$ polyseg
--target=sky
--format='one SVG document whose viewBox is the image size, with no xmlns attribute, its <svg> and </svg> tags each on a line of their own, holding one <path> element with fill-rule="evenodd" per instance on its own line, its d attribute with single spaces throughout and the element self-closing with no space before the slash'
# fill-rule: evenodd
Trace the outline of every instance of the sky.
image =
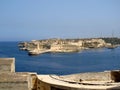
<svg viewBox="0 0 120 90">
<path fill-rule="evenodd" d="M 35 40 L 53 38 L 84 38 L 105 37 L 111 37 L 113 32 L 115 37 L 120 37 L 120 0 L 0 0 L 0 41 L 18 41 Z"/>
</svg>

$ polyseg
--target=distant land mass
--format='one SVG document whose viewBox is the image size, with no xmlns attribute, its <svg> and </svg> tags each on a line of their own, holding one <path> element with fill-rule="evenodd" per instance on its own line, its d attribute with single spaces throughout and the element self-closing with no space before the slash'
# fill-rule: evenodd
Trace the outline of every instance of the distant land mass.
<svg viewBox="0 0 120 90">
<path fill-rule="evenodd" d="M 51 39 L 37 40 L 33 40 L 29 42 L 20 42 L 18 46 L 19 46 L 20 50 L 24 50 L 28 51 L 28 54 L 31 55 L 37 55 L 39 54 L 51 52 L 52 53 L 58 53 L 62 52 L 66 53 L 71 52 L 79 52 L 86 49 L 97 48 L 95 49 L 100 48 L 106 48 L 104 47 L 108 48 L 113 49 L 117 47 L 118 46 L 120 46 L 120 38 L 114 37 L 108 37 L 106 38 L 93 38 L 77 39 L 61 39 L 55 38 Z"/>
<path fill-rule="evenodd" d="M 120 38 L 114 37 L 109 37 L 107 38 L 100 38 L 103 39 L 106 43 L 110 43 L 116 45 L 120 45 Z"/>
</svg>

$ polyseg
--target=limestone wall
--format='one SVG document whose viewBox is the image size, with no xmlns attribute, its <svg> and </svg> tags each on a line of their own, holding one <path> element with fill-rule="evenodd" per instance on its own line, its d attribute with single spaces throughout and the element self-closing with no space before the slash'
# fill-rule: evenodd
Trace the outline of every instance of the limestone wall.
<svg viewBox="0 0 120 90">
<path fill-rule="evenodd" d="M 38 84 L 38 80 L 37 75 L 36 73 L 30 73 L 31 79 L 31 83 L 30 87 L 31 85 L 31 90 L 39 90 L 37 88 Z"/>
<path fill-rule="evenodd" d="M 63 78 L 65 80 L 71 80 L 72 81 L 73 80 L 77 82 L 84 81 L 111 81 L 112 80 L 111 77 L 111 72 L 107 71 L 109 72 L 98 72 L 88 73 L 84 73 L 69 75 L 61 76 L 61 78 Z"/>
<path fill-rule="evenodd" d="M 15 58 L 0 58 L 0 90 L 37 90 L 37 75 L 36 73 L 24 72 L 15 72 Z"/>
<path fill-rule="evenodd" d="M 0 83 L 0 90 L 31 90 L 29 89 L 28 88 L 28 86 L 27 82 L 23 82 L 21 83 L 17 82 L 13 83 L 9 83 L 5 82 L 6 83 Z"/>
<path fill-rule="evenodd" d="M 15 72 L 15 59 L 14 58 L 0 58 L 0 90 L 93 90 L 93 89 L 89 89 L 87 88 L 87 89 L 85 87 L 75 87 L 74 88 L 70 86 L 66 85 L 63 84 L 62 86 L 61 84 L 56 84 L 56 83 L 52 84 L 52 82 L 54 82 L 54 80 L 57 80 L 57 81 L 72 81 L 72 82 L 83 82 L 83 81 L 86 81 L 89 82 L 89 81 L 98 81 L 98 82 L 105 81 L 105 82 L 109 82 L 109 83 L 112 82 L 113 83 L 115 82 L 115 83 L 118 82 L 114 87 L 111 87 L 110 89 L 105 87 L 104 90 L 114 90 L 116 87 L 118 90 L 120 90 L 120 83 L 119 83 L 120 82 L 120 71 L 119 70 L 118 71 L 116 70 L 116 71 L 106 71 L 106 72 L 80 73 L 80 74 L 65 75 L 65 76 L 55 76 L 55 75 L 54 76 L 55 76 L 54 78 L 51 78 L 50 75 L 47 75 L 47 76 L 50 76 L 46 79 L 46 77 L 45 78 L 42 77 L 42 78 L 39 78 L 39 75 L 36 74 L 36 73 L 30 73 L 30 72 Z M 50 81 L 48 79 L 50 79 L 52 81 L 48 83 L 47 81 Z M 43 81 L 44 78 L 46 81 Z M 97 89 L 97 90 L 101 90 L 101 89 Z M 45 76 L 45 75 L 42 75 L 42 76 Z M 94 90 L 96 90 L 95 88 Z M 74 85 L 71 83 L 71 84 Z M 80 85 L 83 86 L 83 85 Z M 98 88 L 99 86 L 97 87 Z M 117 85 L 119 85 L 117 86 Z M 52 80 L 51 79 L 52 79 Z M 103 89 L 102 90 L 103 90 Z"/>
<path fill-rule="evenodd" d="M 15 72 L 15 58 L 0 58 L 0 72 Z"/>
<path fill-rule="evenodd" d="M 0 73 L 0 90 L 31 90 L 31 86 L 29 85 L 31 85 L 30 78 L 31 78 L 29 74 L 25 73 Z"/>
</svg>

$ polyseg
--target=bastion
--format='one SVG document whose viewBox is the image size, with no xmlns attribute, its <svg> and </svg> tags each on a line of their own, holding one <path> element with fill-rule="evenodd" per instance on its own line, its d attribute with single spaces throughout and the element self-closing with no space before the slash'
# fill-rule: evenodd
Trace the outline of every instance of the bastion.
<svg viewBox="0 0 120 90">
<path fill-rule="evenodd" d="M 76 74 L 59 76 L 57 75 L 38 75 L 37 73 L 29 72 L 15 72 L 15 58 L 0 58 L 0 90 L 120 90 L 120 71 L 118 70 L 109 71 L 101 72 L 82 73 Z"/>
</svg>

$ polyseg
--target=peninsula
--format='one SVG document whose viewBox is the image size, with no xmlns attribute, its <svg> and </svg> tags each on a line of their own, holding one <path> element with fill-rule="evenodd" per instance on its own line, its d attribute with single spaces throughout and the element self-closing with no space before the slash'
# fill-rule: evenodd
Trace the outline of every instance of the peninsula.
<svg viewBox="0 0 120 90">
<path fill-rule="evenodd" d="M 116 38 L 112 39 L 114 38 L 95 38 L 79 39 L 59 39 L 55 38 L 53 39 L 37 40 L 33 40 L 29 42 L 20 42 L 18 46 L 19 46 L 20 50 L 24 50 L 28 51 L 28 54 L 31 55 L 37 55 L 39 54 L 51 52 L 52 53 L 67 52 L 67 53 L 70 52 L 79 52 L 86 49 L 96 48 L 100 48 L 109 47 L 114 44 L 115 46 L 119 45 L 120 43 L 117 43 L 114 41 L 114 43 L 110 40 L 116 40 L 118 42 L 117 40 L 119 40 L 120 42 L 120 39 Z"/>
</svg>

